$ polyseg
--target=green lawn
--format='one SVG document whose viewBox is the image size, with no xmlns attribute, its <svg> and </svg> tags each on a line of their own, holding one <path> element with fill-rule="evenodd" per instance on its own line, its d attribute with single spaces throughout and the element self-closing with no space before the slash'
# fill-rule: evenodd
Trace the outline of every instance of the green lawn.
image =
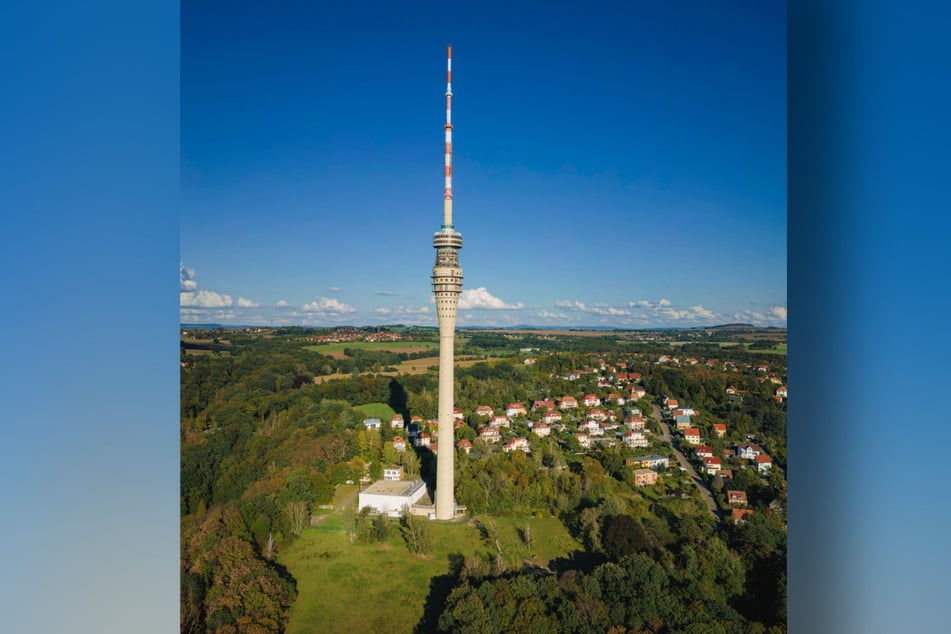
<svg viewBox="0 0 951 634">
<path fill-rule="evenodd" d="M 354 407 L 368 418 L 379 418 L 383 423 L 388 423 L 395 414 L 396 413 L 389 405 L 382 403 L 370 403 Z"/>
<path fill-rule="evenodd" d="M 350 544 L 337 514 L 317 528 L 305 530 L 298 539 L 279 553 L 278 559 L 297 580 L 298 598 L 291 608 L 287 634 L 333 631 L 411 632 L 421 618 L 432 578 L 449 573 L 449 554 L 487 555 L 493 552 L 473 522 L 429 524 L 434 544 L 433 554 L 423 558 L 411 554 L 394 526 L 393 537 L 384 544 Z M 580 547 L 557 519 L 483 518 L 483 524 L 495 523 L 508 567 L 518 567 L 533 556 L 542 565 Z M 526 521 L 530 522 L 534 549 L 530 551 L 521 540 L 518 530 L 524 529 Z"/>
</svg>

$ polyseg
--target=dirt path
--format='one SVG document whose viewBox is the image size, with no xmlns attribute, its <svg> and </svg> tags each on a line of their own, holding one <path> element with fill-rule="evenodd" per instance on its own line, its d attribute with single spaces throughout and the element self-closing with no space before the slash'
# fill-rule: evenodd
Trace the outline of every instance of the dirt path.
<svg viewBox="0 0 951 634">
<path fill-rule="evenodd" d="M 662 430 L 664 439 L 670 444 L 679 463 L 687 471 L 695 485 L 699 488 L 701 495 L 710 511 L 718 521 L 722 521 L 720 510 L 707 484 L 698 474 L 691 463 L 684 456 L 679 447 L 679 441 L 672 436 L 669 426 L 662 420 L 658 406 L 652 403 L 652 409 L 651 416 L 659 423 Z"/>
</svg>

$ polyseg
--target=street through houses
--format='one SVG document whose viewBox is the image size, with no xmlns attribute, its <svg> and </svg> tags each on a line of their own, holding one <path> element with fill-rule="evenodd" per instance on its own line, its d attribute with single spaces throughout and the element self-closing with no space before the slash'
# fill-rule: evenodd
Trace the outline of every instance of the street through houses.
<svg viewBox="0 0 951 634">
<path fill-rule="evenodd" d="M 680 450 L 679 445 L 679 440 L 672 436 L 669 426 L 662 419 L 659 407 L 653 403 L 651 415 L 659 423 L 662 430 L 663 438 L 670 444 L 681 467 L 685 469 L 699 489 L 702 497 L 711 512 L 718 521 L 722 521 L 720 510 L 707 484 L 698 474 L 691 463 L 689 462 Z"/>
</svg>

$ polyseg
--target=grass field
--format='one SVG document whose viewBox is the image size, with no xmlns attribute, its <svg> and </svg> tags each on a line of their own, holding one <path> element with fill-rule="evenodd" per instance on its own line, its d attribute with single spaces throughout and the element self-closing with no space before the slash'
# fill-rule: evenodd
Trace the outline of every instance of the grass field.
<svg viewBox="0 0 951 634">
<path fill-rule="evenodd" d="M 787 343 L 780 343 L 775 346 L 771 349 L 763 350 L 751 350 L 751 352 L 759 353 L 772 354 L 776 354 L 787 355 Z"/>
<path fill-rule="evenodd" d="M 473 522 L 429 524 L 434 544 L 433 554 L 421 558 L 410 553 L 395 527 L 391 539 L 382 544 L 349 544 L 339 514 L 335 513 L 317 528 L 305 530 L 297 540 L 280 553 L 278 559 L 298 581 L 298 598 L 291 608 L 287 634 L 334 631 L 410 632 L 422 617 L 432 578 L 449 573 L 449 554 L 488 556 L 493 552 Z M 481 517 L 482 524 L 495 523 L 506 561 L 510 567 L 520 567 L 523 561 L 533 560 L 541 565 L 581 547 L 555 518 L 528 519 Z M 530 551 L 521 540 L 518 531 L 523 528 L 530 521 L 534 549 Z M 354 604 L 353 596 L 359 596 L 359 605 Z"/>
<path fill-rule="evenodd" d="M 388 423 L 396 413 L 389 405 L 382 403 L 372 403 L 356 406 L 355 408 L 363 413 L 367 418 L 378 418 L 382 421 Z"/>
<path fill-rule="evenodd" d="M 396 366 L 396 371 L 387 371 L 372 373 L 368 374 L 378 374 L 384 376 L 412 375 L 423 374 L 438 366 L 439 357 L 437 356 L 408 360 Z M 511 360 L 500 357 L 494 357 L 486 359 L 477 359 L 457 360 L 454 367 L 469 367 L 481 362 L 491 363 L 495 361 L 506 360 Z M 334 373 L 335 374 L 322 375 L 314 377 L 314 383 L 319 384 L 328 381 L 337 379 L 350 378 L 352 374 Z"/>
<path fill-rule="evenodd" d="M 360 341 L 358 342 L 345 342 L 321 344 L 304 346 L 304 349 L 337 358 L 345 358 L 344 350 L 348 348 L 354 350 L 364 350 L 401 352 L 410 353 L 431 350 L 438 350 L 438 342 L 370 342 Z"/>
</svg>

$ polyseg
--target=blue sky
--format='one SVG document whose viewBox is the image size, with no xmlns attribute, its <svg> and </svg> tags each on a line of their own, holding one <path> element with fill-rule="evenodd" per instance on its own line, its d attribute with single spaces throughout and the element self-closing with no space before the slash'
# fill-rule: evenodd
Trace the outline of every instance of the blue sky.
<svg viewBox="0 0 951 634">
<path fill-rule="evenodd" d="M 297 2 L 265 3 L 208 1 L 182 3 L 181 60 L 181 307 L 183 323 L 335 325 L 339 324 L 436 323 L 429 277 L 435 255 L 430 242 L 441 221 L 446 44 L 453 44 L 454 223 L 465 241 L 460 257 L 465 276 L 458 325 L 694 326 L 736 321 L 786 326 L 786 3 L 739 2 L 593 3 L 554 7 L 547 3 L 432 4 L 376 6 Z"/>
</svg>

